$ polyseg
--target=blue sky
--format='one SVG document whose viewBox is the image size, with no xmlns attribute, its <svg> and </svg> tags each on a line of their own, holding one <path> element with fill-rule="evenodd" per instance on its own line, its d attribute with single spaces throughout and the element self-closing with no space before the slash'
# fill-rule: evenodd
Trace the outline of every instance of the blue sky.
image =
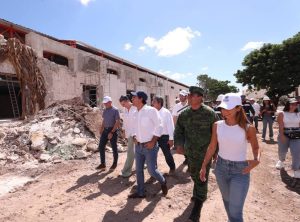
<svg viewBox="0 0 300 222">
<path fill-rule="evenodd" d="M 278 43 L 300 31 L 300 0 L 221 0 L 153 0 L 149 1 L 137 0 L 6 0 L 2 0 L 0 17 L 7 20 L 61 39 L 70 39 L 79 40 L 150 69 L 164 74 L 189 85 L 195 84 L 197 75 L 205 73 L 214 78 L 222 80 L 228 80 L 240 87 L 235 81 L 233 74 L 242 67 L 241 63 L 245 55 L 253 49 L 258 47 L 265 43 Z"/>
</svg>

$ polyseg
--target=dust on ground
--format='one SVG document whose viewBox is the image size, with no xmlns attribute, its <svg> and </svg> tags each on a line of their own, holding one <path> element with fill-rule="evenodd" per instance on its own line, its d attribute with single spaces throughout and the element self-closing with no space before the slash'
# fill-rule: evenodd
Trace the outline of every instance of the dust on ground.
<svg viewBox="0 0 300 222">
<path fill-rule="evenodd" d="M 173 154 L 177 167 L 177 175 L 167 177 L 169 192 L 166 198 L 162 196 L 159 183 L 146 184 L 147 197 L 143 199 L 127 199 L 127 195 L 136 189 L 136 178 L 134 174 L 126 179 L 119 176 L 126 158 L 126 153 L 119 153 L 119 160 L 118 167 L 113 171 L 98 172 L 94 169 L 99 163 L 99 154 L 95 153 L 85 159 L 64 161 L 56 164 L 46 163 L 18 165 L 16 169 L 1 167 L 1 184 L 6 184 L 14 178 L 11 188 L 6 194 L 0 192 L 0 221 L 26 222 L 39 221 L 86 221 L 90 222 L 97 221 L 111 222 L 126 221 L 132 222 L 145 221 L 174 221 L 179 222 L 187 220 L 192 207 L 191 197 L 193 185 L 186 166 L 182 164 L 184 156 Z M 289 155 L 285 169 L 280 171 L 275 169 L 277 158 L 277 143 L 263 143 L 259 140 L 263 153 L 260 165 L 251 173 L 251 184 L 244 208 L 244 215 L 245 221 L 295 222 L 300 220 L 300 187 L 290 188 L 287 186 L 291 181 L 290 156 Z M 221 197 L 212 170 L 209 180 L 209 189 L 208 198 L 202 210 L 201 221 L 206 222 L 219 222 L 227 220 Z M 158 160 L 158 169 L 164 173 L 168 173 L 168 167 L 160 150 Z M 112 162 L 112 154 L 106 152 L 108 168 Z M 145 180 L 149 179 L 149 175 L 145 169 Z M 15 184 L 19 182 L 19 187 Z"/>
</svg>

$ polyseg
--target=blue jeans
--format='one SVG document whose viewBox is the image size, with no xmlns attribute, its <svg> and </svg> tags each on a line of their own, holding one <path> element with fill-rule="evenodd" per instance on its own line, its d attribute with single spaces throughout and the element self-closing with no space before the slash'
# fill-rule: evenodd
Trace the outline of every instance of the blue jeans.
<svg viewBox="0 0 300 222">
<path fill-rule="evenodd" d="M 175 164 L 174 159 L 171 153 L 169 144 L 168 143 L 169 139 L 169 135 L 162 135 L 158 140 L 158 144 L 162 151 L 165 157 L 165 159 L 168 165 L 171 170 L 175 170 Z"/>
<path fill-rule="evenodd" d="M 279 159 L 280 161 L 284 161 L 286 157 L 287 151 L 288 153 L 288 148 L 290 148 L 290 150 L 292 158 L 292 169 L 295 170 L 300 170 L 300 139 L 290 139 L 287 137 L 285 137 L 285 142 L 282 142 L 280 138 L 280 136 L 278 136 L 278 151 Z"/>
<path fill-rule="evenodd" d="M 253 118 L 256 130 L 258 130 L 258 116 L 254 116 L 254 118 Z"/>
<path fill-rule="evenodd" d="M 111 127 L 107 128 L 104 128 L 104 130 L 101 135 L 98 149 L 99 148 L 101 164 L 105 164 L 105 148 L 108 141 L 109 140 L 108 137 L 109 131 L 110 133 L 113 128 Z M 110 141 L 112 148 L 113 152 L 113 156 L 114 160 L 113 163 L 117 164 L 118 158 L 117 141 L 118 135 L 116 130 L 113 134 L 112 139 L 111 137 Z"/>
<path fill-rule="evenodd" d="M 163 185 L 166 181 L 162 174 L 158 171 L 157 166 L 157 156 L 159 148 L 156 144 L 152 149 L 148 149 L 142 144 L 136 144 L 135 147 L 135 157 L 136 165 L 137 185 L 137 191 L 139 195 L 143 195 L 145 194 L 144 181 L 144 165 L 146 161 L 148 171 L 150 175 L 160 182 Z"/>
<path fill-rule="evenodd" d="M 262 138 L 265 139 L 266 135 L 267 125 L 269 128 L 269 137 L 270 139 L 273 138 L 273 120 L 272 116 L 264 116 L 262 120 L 263 122 L 263 127 Z"/>
<path fill-rule="evenodd" d="M 246 197 L 248 192 L 250 179 L 250 174 L 242 174 L 243 169 L 249 165 L 246 161 L 231 161 L 223 159 L 219 155 L 217 162 L 215 172 L 217 182 L 222 195 L 223 202 L 230 222 L 243 222 L 243 208 Z"/>
</svg>

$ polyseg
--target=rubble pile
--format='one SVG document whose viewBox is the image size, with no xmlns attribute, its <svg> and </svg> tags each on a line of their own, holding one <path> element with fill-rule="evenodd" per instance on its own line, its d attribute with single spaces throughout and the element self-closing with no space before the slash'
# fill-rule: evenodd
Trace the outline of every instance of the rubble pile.
<svg viewBox="0 0 300 222">
<path fill-rule="evenodd" d="M 101 111 L 97 108 L 92 108 L 88 105 L 83 103 L 80 98 L 75 98 L 71 100 L 56 102 L 29 119 L 22 121 L 5 123 L 0 125 L 0 165 L 4 165 L 10 163 L 24 163 L 28 161 L 53 162 L 55 163 L 64 160 L 79 158 L 85 158 L 89 155 L 98 150 L 99 129 L 102 122 L 102 118 Z"/>
</svg>

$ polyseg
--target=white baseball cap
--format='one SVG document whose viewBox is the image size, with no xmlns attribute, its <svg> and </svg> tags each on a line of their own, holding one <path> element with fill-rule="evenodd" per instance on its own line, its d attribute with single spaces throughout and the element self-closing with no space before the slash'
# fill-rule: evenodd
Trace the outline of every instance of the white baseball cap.
<svg viewBox="0 0 300 222">
<path fill-rule="evenodd" d="M 235 93 L 229 93 L 225 94 L 221 103 L 218 107 L 223 108 L 227 110 L 230 110 L 236 107 L 237 106 L 241 106 L 242 104 L 241 98 L 239 94 Z"/>
<path fill-rule="evenodd" d="M 103 99 L 102 103 L 105 104 L 103 103 L 111 102 L 112 101 L 111 97 L 107 96 L 106 95 Z"/>
<path fill-rule="evenodd" d="M 179 93 L 179 95 L 186 96 L 189 94 L 186 90 L 181 90 Z"/>
<path fill-rule="evenodd" d="M 224 95 L 225 94 L 222 94 L 218 95 L 218 96 L 216 100 L 218 102 L 222 102 Z"/>
<path fill-rule="evenodd" d="M 268 101 L 266 100 L 270 100 L 271 99 L 267 96 L 265 96 L 264 95 L 263 100 Z"/>
</svg>

